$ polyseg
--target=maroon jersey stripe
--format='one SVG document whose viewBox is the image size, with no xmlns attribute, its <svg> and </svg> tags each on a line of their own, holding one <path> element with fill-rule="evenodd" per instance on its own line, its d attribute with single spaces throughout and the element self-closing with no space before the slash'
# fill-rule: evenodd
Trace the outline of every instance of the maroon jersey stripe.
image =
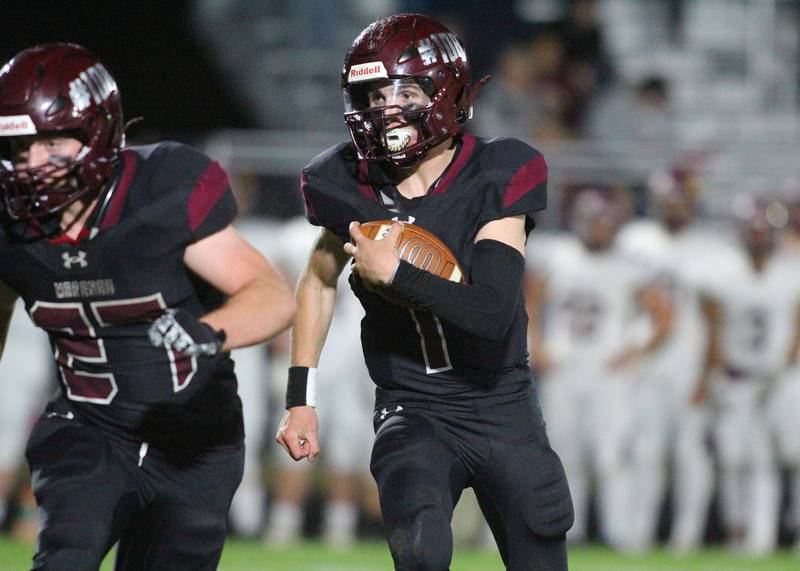
<svg viewBox="0 0 800 571">
<path fill-rule="evenodd" d="M 190 229 L 194 232 L 199 227 L 228 188 L 228 180 L 227 175 L 218 162 L 212 161 L 198 180 L 190 195 L 188 207 L 188 217 Z"/>
<path fill-rule="evenodd" d="M 547 165 L 542 155 L 537 155 L 517 170 L 505 190 L 503 200 L 503 208 L 507 208 L 513 204 L 528 192 L 545 183 L 547 179 Z"/>
<path fill-rule="evenodd" d="M 307 194 L 306 189 L 308 182 L 306 173 L 302 171 L 300 181 L 300 190 L 301 194 L 309 219 L 317 220 L 314 210 L 313 202 L 309 198 Z"/>
<path fill-rule="evenodd" d="M 77 245 L 84 239 L 89 237 L 90 233 L 89 229 L 84 227 L 80 230 L 78 235 L 76 238 L 72 238 L 65 234 L 61 234 L 54 238 L 49 239 L 49 242 L 54 245 L 66 244 L 73 245 Z"/>
<path fill-rule="evenodd" d="M 433 194 L 440 194 L 445 192 L 450 184 L 466 164 L 472 155 L 476 145 L 476 138 L 470 134 L 464 134 L 462 140 L 462 147 L 458 156 L 453 164 L 449 169 L 445 176 L 436 187 Z"/>
<path fill-rule="evenodd" d="M 138 167 L 139 163 L 139 157 L 135 152 L 129 151 L 122 151 L 121 156 L 123 167 L 123 171 L 117 187 L 111 199 L 108 209 L 99 226 L 100 230 L 104 230 L 117 224 L 121 216 L 125 200 Z"/>
</svg>

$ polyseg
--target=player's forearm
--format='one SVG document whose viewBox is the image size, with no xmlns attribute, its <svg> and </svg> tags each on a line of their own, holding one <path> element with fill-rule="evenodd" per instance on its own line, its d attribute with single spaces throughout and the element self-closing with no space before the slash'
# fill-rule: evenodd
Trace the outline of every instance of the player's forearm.
<svg viewBox="0 0 800 571">
<path fill-rule="evenodd" d="M 710 384 L 712 375 L 719 365 L 718 361 L 712 357 L 712 359 L 706 358 L 699 377 L 695 383 L 695 393 L 706 395 Z"/>
<path fill-rule="evenodd" d="M 287 329 L 291 324 L 296 310 L 294 297 L 283 281 L 260 278 L 252 280 L 231 296 L 222 307 L 205 315 L 200 319 L 218 330 L 224 330 L 227 338 L 222 350 L 229 350 L 256 344 L 269 340 Z"/>
<path fill-rule="evenodd" d="M 703 301 L 703 310 L 708 328 L 708 336 L 702 370 L 695 384 L 695 395 L 699 395 L 704 398 L 708 392 L 708 388 L 711 383 L 711 377 L 718 368 L 722 366 L 722 352 L 720 348 L 719 319 L 719 311 L 714 303 L 707 301 Z"/>
<path fill-rule="evenodd" d="M 328 286 L 312 276 L 304 275 L 299 282 L 296 291 L 297 313 L 291 334 L 291 362 L 293 366 L 316 367 L 333 317 L 336 294 L 336 288 Z"/>
<path fill-rule="evenodd" d="M 527 305 L 529 314 L 528 331 L 528 344 L 532 355 L 536 356 L 547 355 L 547 351 L 544 332 L 542 324 L 542 317 L 540 311 L 540 303 L 538 300 L 536 303 Z"/>
<path fill-rule="evenodd" d="M 546 285 L 544 280 L 529 273 L 526 273 L 523 281 L 523 287 L 525 295 L 525 304 L 528 317 L 528 343 L 530 350 L 533 355 L 539 355 L 546 354 L 546 348 L 544 342 L 544 333 L 542 321 L 542 307 L 544 303 L 545 290 Z"/>
<path fill-rule="evenodd" d="M 515 248 L 494 240 L 482 240 L 475 245 L 471 270 L 472 284 L 464 284 L 448 281 L 416 268 L 406 262 L 402 262 L 389 289 L 415 305 L 428 310 L 457 327 L 477 337 L 494 340 L 503 338 L 513 322 L 521 295 L 524 258 Z"/>
<path fill-rule="evenodd" d="M 646 287 L 637 294 L 639 305 L 648 313 L 653 325 L 652 333 L 640 348 L 641 354 L 647 354 L 654 351 L 660 347 L 667 339 L 672 330 L 674 321 L 674 312 L 671 303 L 665 294 L 660 290 L 654 287 Z"/>
<path fill-rule="evenodd" d="M 652 334 L 639 348 L 640 352 L 644 355 L 648 354 L 656 350 L 663 345 L 668 336 L 671 328 L 667 326 L 660 326 L 657 324 L 655 329 Z"/>
<path fill-rule="evenodd" d="M 791 368 L 797 365 L 800 354 L 800 306 L 799 304 L 795 311 L 795 321 L 794 334 L 787 358 L 787 368 Z"/>
</svg>

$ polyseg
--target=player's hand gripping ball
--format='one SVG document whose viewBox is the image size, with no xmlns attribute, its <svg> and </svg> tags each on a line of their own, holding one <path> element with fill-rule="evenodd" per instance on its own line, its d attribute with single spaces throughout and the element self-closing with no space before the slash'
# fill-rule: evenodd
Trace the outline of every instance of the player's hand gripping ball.
<svg viewBox="0 0 800 571">
<path fill-rule="evenodd" d="M 406 222 L 399 222 L 402 230 L 397 246 L 400 258 L 418 268 L 448 280 L 458 282 L 464 282 L 463 273 L 453 253 L 441 240 L 425 228 Z M 395 221 L 389 220 L 379 220 L 362 223 L 359 227 L 362 233 L 367 237 L 374 240 L 381 240 L 389 231 Z"/>
<path fill-rule="evenodd" d="M 418 268 L 448 280 L 460 282 L 464 282 L 464 275 L 454 255 L 442 241 L 424 228 L 408 223 L 389 220 L 380 220 L 351 225 L 350 231 L 353 241 L 345 245 L 345 251 L 354 257 L 354 272 L 359 275 L 365 288 L 378 294 L 393 303 L 406 307 L 414 307 L 410 303 L 391 290 L 387 285 L 391 283 L 399 260 L 403 260 Z M 392 241 L 392 247 L 374 247 L 370 241 L 380 241 L 385 239 Z"/>
</svg>

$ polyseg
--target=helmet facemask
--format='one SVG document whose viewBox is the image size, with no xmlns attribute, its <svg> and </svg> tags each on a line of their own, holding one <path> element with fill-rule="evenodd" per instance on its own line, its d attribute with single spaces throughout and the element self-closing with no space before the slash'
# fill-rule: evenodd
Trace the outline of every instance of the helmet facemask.
<svg viewBox="0 0 800 571">
<path fill-rule="evenodd" d="M 387 79 L 351 85 L 344 89 L 345 113 L 345 122 L 362 157 L 367 160 L 388 160 L 396 164 L 407 164 L 415 161 L 428 149 L 440 142 L 438 129 L 432 120 L 436 100 L 435 89 L 428 77 Z"/>
<path fill-rule="evenodd" d="M 91 149 L 85 143 L 74 157 L 63 155 L 51 155 L 45 164 L 32 168 L 25 168 L 15 164 L 14 147 L 18 142 L 11 139 L 0 154 L 0 193 L 3 197 L 6 214 L 13 220 L 26 220 L 42 218 L 56 214 L 81 198 L 97 190 L 82 179 L 81 174 Z M 84 138 L 74 133 L 63 133 L 64 137 Z"/>
</svg>

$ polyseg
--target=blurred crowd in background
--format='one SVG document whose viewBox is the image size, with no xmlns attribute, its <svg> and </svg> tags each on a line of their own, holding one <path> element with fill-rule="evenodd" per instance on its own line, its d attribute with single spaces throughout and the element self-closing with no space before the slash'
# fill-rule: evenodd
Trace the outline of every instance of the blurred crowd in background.
<svg viewBox="0 0 800 571">
<path fill-rule="evenodd" d="M 129 131 L 129 142 L 148 142 L 165 134 L 199 145 L 228 169 L 241 206 L 239 230 L 295 283 L 316 233 L 303 219 L 297 179 L 302 166 L 328 145 L 345 139 L 339 76 L 344 56 L 356 33 L 374 19 L 398 11 L 422 12 L 440 19 L 464 38 L 476 78 L 494 76 L 477 99 L 469 130 L 484 137 L 510 136 L 524 139 L 542 151 L 550 167 L 549 204 L 528 244 L 528 293 L 531 358 L 552 443 L 564 461 L 577 510 L 572 542 L 599 540 L 621 550 L 640 551 L 662 542 L 683 553 L 712 541 L 754 554 L 800 543 L 800 369 L 795 365 L 800 317 L 800 98 L 800 4 L 790 0 L 436 0 L 324 1 L 200 0 L 176 3 L 168 28 L 186 57 L 169 56 L 153 73 L 196 89 L 125 102 L 129 115 L 145 115 L 146 123 Z M 277 546 L 316 536 L 337 547 L 375 535 L 380 525 L 376 494 L 368 469 L 372 432 L 372 388 L 360 351 L 358 323 L 363 312 L 343 281 L 336 314 L 319 369 L 323 454 L 318 464 L 294 463 L 271 441 L 282 411 L 289 338 L 234 353 L 245 411 L 248 453 L 245 476 L 231 512 L 232 532 Z M 0 518 L 8 533 L 30 538 L 36 521 L 21 454 L 29 427 L 54 384 L 46 338 L 17 310 L 0 368 L 0 406 Z M 453 520 L 458 541 L 491 547 L 491 538 L 468 497 Z M 124 65 L 142 65 L 132 45 L 126 54 L 74 37 L 106 60 L 119 78 L 123 97 L 129 92 Z M 149 3 L 140 3 L 132 29 L 144 28 Z M 10 54 L 21 48 L 5 40 L 0 47 Z M 49 31 L 40 40 L 72 39 Z M 127 17 L 138 9 L 118 7 Z"/>
</svg>

